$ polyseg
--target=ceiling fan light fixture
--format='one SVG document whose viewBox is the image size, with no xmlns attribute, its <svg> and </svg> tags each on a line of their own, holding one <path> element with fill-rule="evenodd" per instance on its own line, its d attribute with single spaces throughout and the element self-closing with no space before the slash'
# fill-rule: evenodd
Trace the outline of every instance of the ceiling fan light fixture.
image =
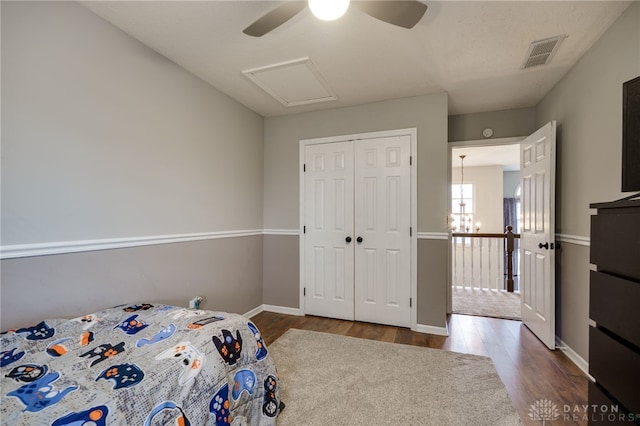
<svg viewBox="0 0 640 426">
<path fill-rule="evenodd" d="M 308 5 L 314 16 L 321 20 L 330 21 L 335 20 L 343 16 L 346 12 L 349 6 L 350 0 L 308 0 Z"/>
</svg>

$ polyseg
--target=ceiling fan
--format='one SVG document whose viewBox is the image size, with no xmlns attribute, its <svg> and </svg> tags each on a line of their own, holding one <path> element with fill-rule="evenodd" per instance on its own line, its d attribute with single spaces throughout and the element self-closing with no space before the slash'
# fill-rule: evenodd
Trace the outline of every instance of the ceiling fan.
<svg viewBox="0 0 640 426">
<path fill-rule="evenodd" d="M 349 6 L 349 0 L 308 0 L 308 4 L 304 1 L 286 1 L 281 5 L 266 14 L 244 29 L 243 33 L 256 37 L 260 37 L 275 29 L 295 16 L 308 6 L 316 17 L 326 20 L 336 19 L 343 15 Z M 404 1 L 389 0 L 385 1 L 376 0 L 372 1 L 353 1 L 351 4 L 371 16 L 384 22 L 409 29 L 416 25 L 427 10 L 427 6 L 419 1 L 414 0 Z M 323 10 L 324 6 L 336 6 L 335 12 Z"/>
</svg>

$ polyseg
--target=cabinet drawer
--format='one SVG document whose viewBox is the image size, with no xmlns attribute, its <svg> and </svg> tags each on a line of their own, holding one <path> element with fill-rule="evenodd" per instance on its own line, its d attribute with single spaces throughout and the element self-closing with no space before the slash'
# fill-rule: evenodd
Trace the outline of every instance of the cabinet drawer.
<svg viewBox="0 0 640 426">
<path fill-rule="evenodd" d="M 629 413 L 625 408 L 614 401 L 596 384 L 589 381 L 588 394 L 588 410 L 589 424 L 596 424 L 600 425 L 604 423 L 607 425 L 629 425 L 636 420 L 636 416 Z"/>
<path fill-rule="evenodd" d="M 640 280 L 640 215 L 635 208 L 635 212 L 623 213 L 610 213 L 591 216 L 591 228 L 590 261 L 597 266 L 600 271 L 610 272 L 633 279 Z"/>
<path fill-rule="evenodd" d="M 640 310 L 638 304 L 640 300 L 640 283 L 619 278 L 600 272 L 590 271 L 590 293 L 589 310 L 590 318 L 596 322 L 599 327 L 604 327 L 640 348 Z"/>
<path fill-rule="evenodd" d="M 638 392 L 638 383 L 640 383 L 640 354 L 609 336 L 597 328 L 590 327 L 589 360 L 589 371 L 599 385 L 608 391 L 612 396 L 626 407 L 631 413 L 640 413 L 640 392 Z"/>
</svg>

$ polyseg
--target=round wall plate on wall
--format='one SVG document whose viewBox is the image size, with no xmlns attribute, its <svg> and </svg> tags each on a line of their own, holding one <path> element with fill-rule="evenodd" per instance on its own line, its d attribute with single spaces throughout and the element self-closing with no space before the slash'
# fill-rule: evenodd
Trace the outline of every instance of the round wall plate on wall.
<svg viewBox="0 0 640 426">
<path fill-rule="evenodd" d="M 493 136 L 493 129 L 489 128 L 485 128 L 482 132 L 482 133 L 485 138 L 489 138 L 489 137 Z"/>
</svg>

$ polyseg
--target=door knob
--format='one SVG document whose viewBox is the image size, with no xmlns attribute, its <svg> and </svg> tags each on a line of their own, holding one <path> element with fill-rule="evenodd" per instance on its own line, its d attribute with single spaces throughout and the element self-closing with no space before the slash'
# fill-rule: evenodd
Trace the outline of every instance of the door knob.
<svg viewBox="0 0 640 426">
<path fill-rule="evenodd" d="M 544 243 L 539 243 L 538 246 L 541 250 L 543 248 L 545 249 L 549 249 L 549 244 L 550 243 L 546 242 L 543 244 Z"/>
<path fill-rule="evenodd" d="M 345 240 L 348 245 L 352 240 L 353 239 L 349 236 L 347 236 Z"/>
<path fill-rule="evenodd" d="M 356 243 L 361 243 L 363 242 L 363 238 L 359 236 L 360 237 L 357 237 L 356 241 L 358 242 Z"/>
</svg>

